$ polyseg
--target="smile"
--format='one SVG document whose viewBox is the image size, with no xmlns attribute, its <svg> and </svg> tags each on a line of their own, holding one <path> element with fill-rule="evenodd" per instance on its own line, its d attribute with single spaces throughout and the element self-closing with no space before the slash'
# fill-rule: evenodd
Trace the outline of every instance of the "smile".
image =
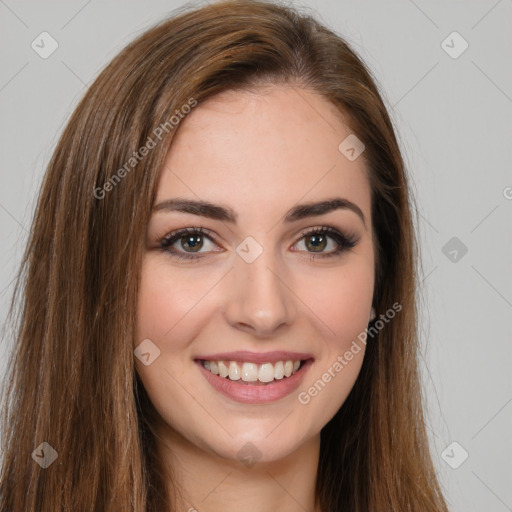
<svg viewBox="0 0 512 512">
<path fill-rule="evenodd" d="M 283 360 L 258 364 L 251 362 L 220 360 L 220 361 L 196 359 L 195 361 L 206 379 L 214 389 L 236 401 L 253 404 L 274 401 L 287 396 L 299 386 L 306 372 L 313 363 L 313 358 L 305 360 Z"/>
</svg>

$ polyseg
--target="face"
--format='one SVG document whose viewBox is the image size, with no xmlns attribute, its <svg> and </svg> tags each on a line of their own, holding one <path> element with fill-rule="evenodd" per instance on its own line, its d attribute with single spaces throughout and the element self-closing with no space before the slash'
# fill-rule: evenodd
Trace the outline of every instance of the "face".
<svg viewBox="0 0 512 512">
<path fill-rule="evenodd" d="M 181 123 L 160 175 L 152 217 L 147 230 L 147 247 L 143 263 L 138 307 L 136 353 L 146 354 L 136 361 L 138 374 L 170 437 L 226 459 L 241 460 L 241 449 L 250 441 L 262 461 L 274 461 L 287 456 L 315 437 L 343 404 L 359 373 L 364 355 L 364 343 L 353 344 L 368 325 L 374 286 L 374 252 L 372 240 L 371 197 L 363 156 L 351 160 L 337 147 L 352 132 L 337 109 L 320 96 L 307 90 L 275 85 L 255 92 L 228 91 L 197 106 Z M 334 209 L 324 207 L 329 200 Z"/>
</svg>

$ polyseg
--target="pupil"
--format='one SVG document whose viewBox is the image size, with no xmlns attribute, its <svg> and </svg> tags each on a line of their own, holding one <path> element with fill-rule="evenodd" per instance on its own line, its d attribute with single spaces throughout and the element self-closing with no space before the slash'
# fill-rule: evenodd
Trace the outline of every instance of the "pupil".
<svg viewBox="0 0 512 512">
<path fill-rule="evenodd" d="M 185 237 L 186 242 L 184 247 L 188 247 L 192 249 L 196 249 L 201 248 L 202 245 L 201 240 L 201 236 L 191 235 L 187 236 L 189 237 Z"/>
<path fill-rule="evenodd" d="M 319 246 L 321 251 L 325 246 L 325 237 L 322 235 L 312 235 L 309 237 L 311 245 L 318 250 Z M 317 244 L 321 244 L 320 246 Z"/>
</svg>

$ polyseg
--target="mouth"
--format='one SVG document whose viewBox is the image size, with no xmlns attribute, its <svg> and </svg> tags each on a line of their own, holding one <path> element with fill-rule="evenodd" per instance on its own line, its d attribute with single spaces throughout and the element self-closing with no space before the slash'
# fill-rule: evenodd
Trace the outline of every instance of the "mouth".
<svg viewBox="0 0 512 512">
<path fill-rule="evenodd" d="M 314 359 L 312 357 L 305 359 L 285 359 L 272 362 L 257 363 L 245 361 L 202 359 L 194 359 L 202 374 L 214 389 L 236 401 L 255 404 L 277 400 L 286 396 L 295 390 L 299 385 L 308 369 L 313 363 Z"/>
</svg>

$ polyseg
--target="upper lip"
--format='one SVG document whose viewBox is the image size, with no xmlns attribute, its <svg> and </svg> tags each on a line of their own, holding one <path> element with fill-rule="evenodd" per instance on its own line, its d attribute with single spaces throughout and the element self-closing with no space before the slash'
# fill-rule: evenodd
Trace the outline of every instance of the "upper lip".
<svg viewBox="0 0 512 512">
<path fill-rule="evenodd" d="M 313 358 L 312 354 L 286 351 L 274 351 L 261 353 L 246 351 L 237 351 L 233 352 L 228 352 L 206 355 L 202 355 L 195 357 L 196 360 L 219 361 L 239 361 L 260 364 L 269 362 L 274 363 L 278 361 L 282 361 L 293 360 L 291 361 L 312 359 Z"/>
</svg>

